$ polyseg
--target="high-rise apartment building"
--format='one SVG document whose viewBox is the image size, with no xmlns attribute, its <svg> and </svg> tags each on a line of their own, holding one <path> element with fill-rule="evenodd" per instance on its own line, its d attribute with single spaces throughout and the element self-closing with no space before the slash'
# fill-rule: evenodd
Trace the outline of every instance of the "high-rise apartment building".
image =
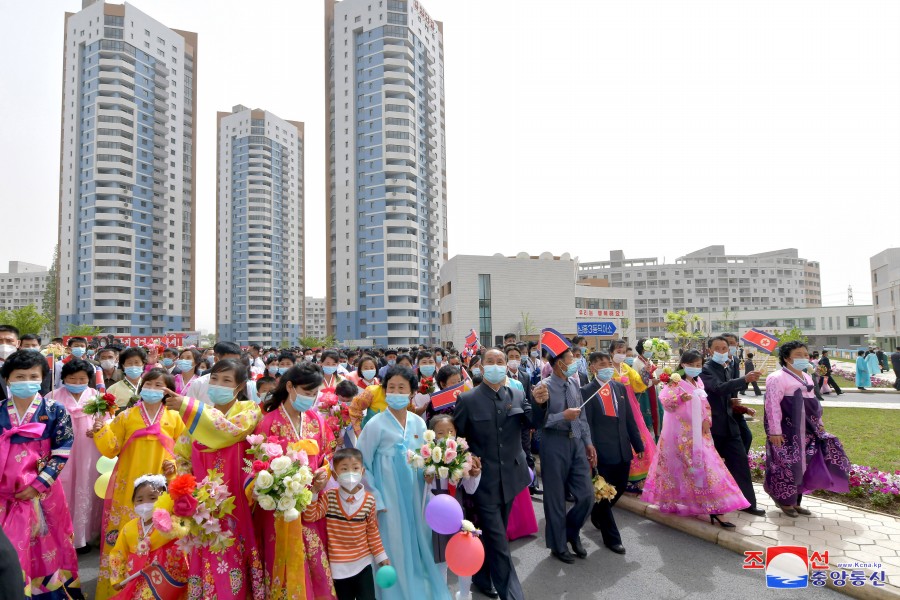
<svg viewBox="0 0 900 600">
<path fill-rule="evenodd" d="M 328 334 L 326 326 L 327 319 L 326 314 L 326 298 L 305 297 L 305 324 L 304 337 L 311 337 L 320 340 L 325 340 Z"/>
<path fill-rule="evenodd" d="M 142 335 L 194 329 L 195 258 L 195 182 L 197 47 L 197 34 L 168 28 L 133 6 L 84 0 L 82 11 L 65 16 L 60 177 L 58 308 L 62 330 L 69 324 L 92 324 L 109 333 Z"/>
<path fill-rule="evenodd" d="M 47 267 L 19 261 L 10 261 L 8 272 L 0 274 L 0 310 L 15 310 L 31 305 L 37 306 L 38 311 L 43 311 L 43 303 L 44 293 L 49 280 L 49 273 Z"/>
<path fill-rule="evenodd" d="M 437 342 L 440 334 L 439 271 L 447 256 L 447 212 L 442 24 L 433 20 L 419 0 L 325 0 L 326 108 L 326 229 L 328 328 L 340 340 L 372 339 L 376 344 L 401 346 L 422 342 Z"/>
<path fill-rule="evenodd" d="M 661 264 L 658 258 L 626 259 L 622 250 L 610 251 L 610 261 L 582 263 L 578 264 L 578 279 L 605 279 L 611 287 L 630 287 L 635 289 L 635 320 L 637 337 L 662 337 L 666 334 L 665 313 L 684 309 L 691 313 L 729 312 L 781 308 L 808 308 L 822 306 L 819 263 L 799 257 L 797 249 L 786 249 L 750 255 L 726 255 L 724 245 L 714 245 L 685 255 L 668 264 Z"/>
<path fill-rule="evenodd" d="M 230 113 L 218 112 L 217 261 L 217 338 L 245 345 L 256 343 L 279 347 L 286 339 L 290 346 L 298 343 L 303 331 L 304 295 L 304 123 L 284 120 L 267 111 L 237 105 Z"/>
</svg>

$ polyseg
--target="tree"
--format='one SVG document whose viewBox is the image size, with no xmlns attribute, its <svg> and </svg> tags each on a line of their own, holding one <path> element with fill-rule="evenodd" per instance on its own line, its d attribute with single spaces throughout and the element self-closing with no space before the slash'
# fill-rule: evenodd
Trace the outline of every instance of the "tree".
<svg viewBox="0 0 900 600">
<path fill-rule="evenodd" d="M 779 340 L 779 346 L 792 341 L 798 341 L 805 344 L 808 343 L 808 338 L 805 336 L 800 328 L 796 327 L 786 331 L 774 330 L 771 334 Z"/>
<path fill-rule="evenodd" d="M 58 274 L 59 252 L 59 245 L 57 244 L 55 249 L 52 263 L 48 275 L 47 285 L 44 291 L 42 309 L 44 316 L 48 318 L 49 322 L 53 324 L 53 332 L 59 331 L 58 316 Z"/>
<path fill-rule="evenodd" d="M 628 318 L 622 318 L 620 322 L 622 327 L 623 333 L 627 331 L 630 327 L 632 321 Z"/>
<path fill-rule="evenodd" d="M 29 334 L 39 334 L 50 321 L 50 319 L 39 311 L 35 305 L 28 305 L 22 308 L 11 310 L 7 310 L 0 312 L 0 324 L 11 325 L 15 327 L 19 330 L 20 335 Z"/>
<path fill-rule="evenodd" d="M 694 348 L 701 349 L 703 342 L 707 336 L 703 329 L 700 316 L 696 314 L 691 314 L 684 310 L 666 313 L 665 318 L 667 332 L 673 335 L 676 344 L 681 352 Z"/>
<path fill-rule="evenodd" d="M 299 346 L 303 348 L 315 348 L 321 346 L 321 342 L 316 338 L 312 336 L 305 336 L 299 339 Z"/>
<path fill-rule="evenodd" d="M 68 324 L 66 332 L 66 336 L 89 337 L 94 337 L 99 335 L 103 332 L 102 328 L 91 325 L 83 324 L 79 325 L 73 324 Z"/>
<path fill-rule="evenodd" d="M 736 328 L 736 323 L 735 318 L 737 310 L 727 307 L 723 309 L 723 316 L 724 318 L 721 323 L 722 326 L 725 331 L 730 332 Z"/>
<path fill-rule="evenodd" d="M 529 312 L 521 312 L 520 314 L 521 318 L 522 334 L 526 336 L 536 335 L 537 329 L 533 321 Z"/>
</svg>

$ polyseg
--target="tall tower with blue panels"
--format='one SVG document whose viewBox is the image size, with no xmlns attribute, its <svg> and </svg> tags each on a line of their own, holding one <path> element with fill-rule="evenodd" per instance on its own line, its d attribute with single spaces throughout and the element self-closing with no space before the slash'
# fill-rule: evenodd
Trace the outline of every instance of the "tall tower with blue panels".
<svg viewBox="0 0 900 600">
<path fill-rule="evenodd" d="M 130 335 L 159 335 L 171 331 L 194 330 L 195 252 L 194 236 L 196 224 L 194 181 L 196 136 L 193 117 L 196 111 L 197 34 L 170 29 L 129 4 L 120 5 L 84 0 L 82 11 L 65 17 L 60 178 L 58 309 L 61 331 L 71 324 L 96 325 L 107 333 Z"/>
<path fill-rule="evenodd" d="M 304 123 L 284 120 L 267 111 L 239 106 L 234 107 L 231 113 L 218 112 L 217 259 L 217 339 L 237 342 L 242 345 L 257 343 L 269 346 L 297 345 L 303 333 L 304 309 Z"/>
<path fill-rule="evenodd" d="M 421 342 L 436 343 L 440 336 L 439 271 L 447 256 L 447 226 L 443 51 L 442 23 L 434 21 L 419 0 L 325 0 L 326 110 L 326 240 L 328 329 L 340 340 L 372 339 L 376 345 L 404 346 Z"/>
</svg>

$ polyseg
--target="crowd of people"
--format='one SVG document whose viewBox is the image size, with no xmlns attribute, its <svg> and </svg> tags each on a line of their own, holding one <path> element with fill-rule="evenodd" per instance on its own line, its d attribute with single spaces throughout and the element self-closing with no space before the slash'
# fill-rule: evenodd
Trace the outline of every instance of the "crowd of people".
<svg viewBox="0 0 900 600">
<path fill-rule="evenodd" d="M 81 598 L 77 555 L 100 547 L 97 599 L 151 597 L 154 578 L 138 576 L 151 567 L 163 570 L 184 598 L 321 599 L 466 599 L 474 586 L 489 597 L 524 599 L 508 541 L 538 532 L 531 496 L 542 496 L 546 545 L 553 558 L 568 564 L 587 557 L 580 531 L 590 518 L 610 552 L 626 554 L 612 508 L 627 489 L 674 515 L 707 515 L 716 526 L 733 527 L 724 514 L 739 509 L 761 518 L 746 458 L 753 438 L 743 416 L 756 414 L 737 399 L 763 376 L 757 369 L 741 373 L 737 336 L 728 333 L 682 353 L 673 369 L 663 369 L 641 342 L 612 341 L 603 351 L 589 351 L 583 337 L 540 344 L 506 336 L 503 346 L 484 348 L 316 349 L 243 348 L 223 340 L 210 349 L 97 346 L 81 337 L 68 338 L 64 357 L 48 358 L 37 336 L 19 336 L 14 327 L 0 325 L 0 526 L 0 597 Z M 780 368 L 766 378 L 764 423 L 768 461 L 764 488 L 787 516 L 811 515 L 802 505 L 803 494 L 819 489 L 847 492 L 849 463 L 839 440 L 825 431 L 807 346 L 793 341 L 778 348 Z M 225 548 L 177 544 L 157 519 L 158 509 L 168 495 L 184 502 L 184 474 L 198 481 L 214 472 L 234 506 L 222 526 L 235 543 Z M 311 501 L 299 519 L 283 518 L 250 492 L 263 474 L 246 468 L 248 448 L 261 442 L 274 455 L 294 455 L 301 445 L 309 460 Z M 448 586 L 447 535 L 432 531 L 424 510 L 437 496 L 454 495 L 480 534 L 486 557 L 479 571 Z M 427 439 L 464 440 L 472 457 L 459 484 L 408 459 Z M 390 565 L 397 579 L 378 588 L 378 571 Z M 598 480 L 612 486 L 613 493 L 597 495 Z M 441 390 L 463 390 L 448 403 Z M 96 411 L 98 397 L 110 410 Z"/>
</svg>

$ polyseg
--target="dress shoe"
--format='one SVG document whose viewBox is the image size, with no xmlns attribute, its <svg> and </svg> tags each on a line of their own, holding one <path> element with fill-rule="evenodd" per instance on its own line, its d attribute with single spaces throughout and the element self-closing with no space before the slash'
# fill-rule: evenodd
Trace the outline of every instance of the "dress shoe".
<svg viewBox="0 0 900 600">
<path fill-rule="evenodd" d="M 812 515 L 812 512 L 807 509 L 800 506 L 795 506 L 794 509 L 799 515 L 808 516 Z"/>
<path fill-rule="evenodd" d="M 761 517 L 766 515 L 766 511 L 762 509 L 755 507 L 749 507 L 751 508 L 740 509 L 745 513 Z"/>
<path fill-rule="evenodd" d="M 499 598 L 499 594 L 492 584 L 490 588 L 484 588 L 476 584 L 475 585 L 476 589 L 482 594 L 490 598 Z"/>
<path fill-rule="evenodd" d="M 566 494 L 566 502 L 573 503 L 577 502 L 575 497 L 572 493 L 568 492 Z"/>
<path fill-rule="evenodd" d="M 89 545 L 85 545 L 87 546 L 76 548 L 76 551 L 77 555 L 86 555 L 91 553 L 92 549 Z"/>
<path fill-rule="evenodd" d="M 779 509 L 786 515 L 793 518 L 799 515 L 798 511 L 793 508 L 795 507 L 778 505 Z"/>
<path fill-rule="evenodd" d="M 618 554 L 622 555 L 626 554 L 626 550 L 624 546 L 621 544 L 612 544 L 614 545 L 607 546 L 608 549 Z"/>
<path fill-rule="evenodd" d="M 575 538 L 577 539 L 570 540 L 569 543 L 571 546 L 576 557 L 583 559 L 587 557 L 587 553 L 581 543 L 580 538 Z"/>
<path fill-rule="evenodd" d="M 536 486 L 529 486 L 529 491 L 530 495 L 536 496 L 540 496 L 543 495 L 543 490 L 539 488 Z"/>
<path fill-rule="evenodd" d="M 575 561 L 575 557 L 569 552 L 566 550 L 561 552 L 551 551 L 551 556 L 567 564 L 573 564 Z"/>
</svg>

